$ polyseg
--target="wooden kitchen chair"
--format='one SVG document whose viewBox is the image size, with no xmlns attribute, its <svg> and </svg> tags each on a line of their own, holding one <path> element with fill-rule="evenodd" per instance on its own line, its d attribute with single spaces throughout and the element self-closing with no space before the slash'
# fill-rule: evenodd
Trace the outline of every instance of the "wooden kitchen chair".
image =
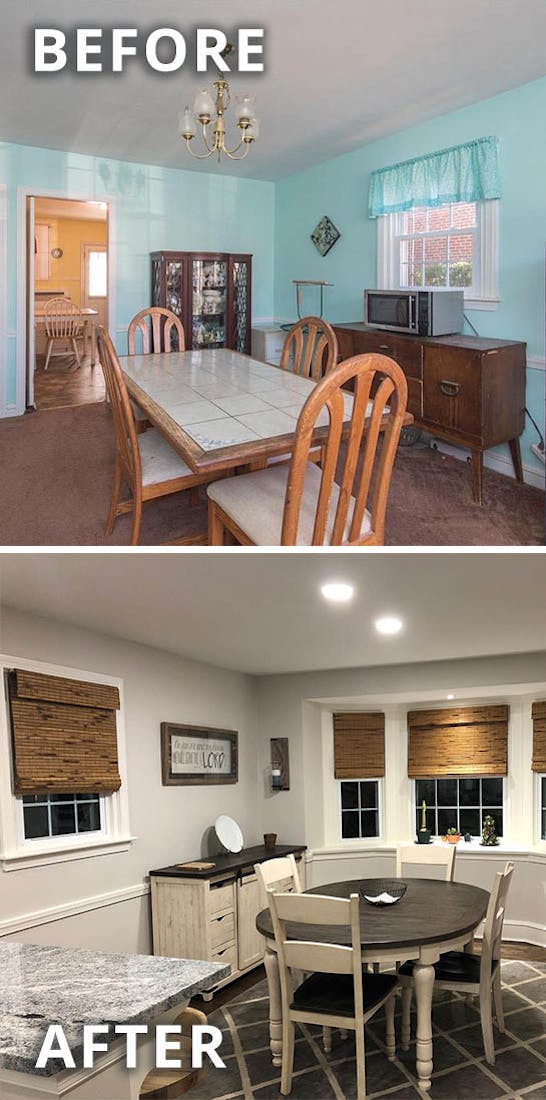
<svg viewBox="0 0 546 1100">
<path fill-rule="evenodd" d="M 368 354 L 351 358 L 331 370 L 312 390 L 298 418 L 293 451 L 289 465 L 275 465 L 209 486 L 209 545 L 223 545 L 226 530 L 242 545 L 339 545 L 343 546 L 380 545 L 384 542 L 385 515 L 392 469 L 407 403 L 407 386 L 404 373 L 393 360 L 379 354 Z M 323 455 L 321 469 L 309 460 L 313 434 L 320 418 L 328 414 L 321 442 Z M 346 426 L 347 438 L 343 441 L 346 383 L 354 383 L 352 417 Z M 370 400 L 374 381 L 378 384 Z M 334 480 L 337 469 L 340 483 Z"/>
<path fill-rule="evenodd" d="M 288 1096 L 291 1090 L 294 1058 L 295 1024 L 318 1024 L 355 1032 L 357 1087 L 357 1100 L 364 1100 L 366 1094 L 365 1073 L 365 1024 L 384 1004 L 386 1016 L 386 1044 L 388 1060 L 395 1058 L 394 995 L 398 982 L 394 975 L 364 973 L 361 960 L 359 897 L 355 893 L 348 899 L 309 894 L 272 893 L 269 897 L 280 975 L 282 1013 L 282 1063 L 280 1092 Z M 350 947 L 328 942 L 289 938 L 288 923 L 321 926 L 327 939 L 327 926 L 347 929 Z M 310 972 L 310 976 L 294 989 L 293 971 Z"/>
<path fill-rule="evenodd" d="M 44 370 L 48 369 L 51 356 L 66 356 L 71 350 L 79 368 L 81 361 L 77 340 L 82 337 L 83 329 L 83 324 L 81 312 L 78 306 L 69 299 L 58 297 L 47 301 L 44 307 L 44 318 L 46 341 L 46 354 L 44 366 Z M 60 350 L 54 350 L 55 345 L 60 345 Z"/>
<path fill-rule="evenodd" d="M 495 1056 L 492 1017 L 492 998 L 494 1003 L 497 1026 L 500 1032 L 504 1032 L 500 961 L 502 934 L 507 896 L 515 864 L 507 862 L 503 871 L 496 874 L 488 905 L 480 956 L 464 951 L 450 951 L 442 954 L 438 962 L 434 964 L 435 976 L 435 987 L 479 996 L 482 1033 L 486 1060 L 490 1064 L 494 1064 Z M 398 977 L 402 986 L 402 1048 L 408 1051 L 410 1040 L 410 1025 L 413 982 L 413 962 L 406 962 L 398 970 Z"/>
<path fill-rule="evenodd" d="M 185 348 L 185 335 L 182 323 L 172 311 L 159 307 L 150 307 L 142 310 L 133 317 L 128 328 L 128 355 L 146 354 L 176 351 L 184 352 Z M 145 431 L 149 425 L 146 415 L 136 402 L 130 400 L 138 432 Z M 141 351 L 137 352 L 137 335 L 141 346 Z"/>
<path fill-rule="evenodd" d="M 445 844 L 441 847 L 435 844 L 423 845 L 398 845 L 396 851 L 396 877 L 401 878 L 403 865 L 418 865 L 422 868 L 432 865 L 443 866 L 445 881 L 453 882 L 456 851 L 456 845 Z"/>
<path fill-rule="evenodd" d="M 152 1069 L 145 1077 L 140 1087 L 140 1095 L 139 1100 L 175 1100 L 190 1091 L 199 1081 L 203 1074 L 203 1068 L 193 1068 L 191 1064 L 191 1030 L 193 1026 L 207 1026 L 207 1018 L 203 1012 L 193 1008 L 187 1008 L 172 1022 L 182 1027 L 178 1049 L 173 1049 L 169 1055 L 170 1060 L 180 1059 L 183 1066 L 179 1069 Z"/>
<path fill-rule="evenodd" d="M 105 533 L 111 535 L 117 516 L 133 511 L 132 546 L 138 543 L 143 503 L 155 499 L 203 484 L 208 477 L 195 474 L 169 445 L 161 434 L 153 428 L 137 438 L 134 420 L 128 393 L 117 355 L 110 336 L 102 326 L 98 329 L 98 349 L 113 417 L 116 447 L 116 464 L 109 516 Z M 126 483 L 132 499 L 120 503 L 120 493 L 122 481 Z"/>
<path fill-rule="evenodd" d="M 285 892 L 302 893 L 302 888 L 299 873 L 294 855 L 290 854 L 286 856 L 263 861 L 253 866 L 260 886 L 260 899 L 263 908 L 268 905 L 268 892 Z"/>
<path fill-rule="evenodd" d="M 335 332 L 327 322 L 317 317 L 309 316 L 298 321 L 290 330 L 285 339 L 281 356 L 280 367 L 307 378 L 311 378 L 317 381 L 326 374 L 338 363 L 338 346 Z"/>
</svg>

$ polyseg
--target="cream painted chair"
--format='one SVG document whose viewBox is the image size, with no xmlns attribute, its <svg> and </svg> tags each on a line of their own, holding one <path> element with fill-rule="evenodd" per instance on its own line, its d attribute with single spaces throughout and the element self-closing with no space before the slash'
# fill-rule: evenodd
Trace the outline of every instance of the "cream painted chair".
<svg viewBox="0 0 546 1100">
<path fill-rule="evenodd" d="M 496 874 L 487 911 L 480 956 L 464 951 L 453 951 L 444 953 L 435 965 L 435 987 L 479 996 L 482 1032 L 486 1061 L 492 1065 L 495 1061 L 492 1015 L 492 998 L 499 1032 L 504 1032 L 500 962 L 502 934 L 507 896 L 515 864 L 507 862 L 503 871 Z M 402 1049 L 409 1050 L 411 1006 L 413 987 L 413 962 L 407 962 L 398 969 L 398 975 L 402 988 Z"/>
<path fill-rule="evenodd" d="M 290 854 L 283 857 L 274 858 L 255 865 L 254 869 L 260 886 L 260 902 L 264 909 L 268 904 L 268 891 L 302 893 L 302 888 L 299 873 L 294 855 Z"/>
<path fill-rule="evenodd" d="M 320 1024 L 354 1031 L 356 1048 L 357 1100 L 364 1100 L 366 1094 L 365 1071 L 365 1024 L 384 1004 L 386 1016 L 386 1047 L 389 1061 L 395 1058 L 394 995 L 398 982 L 395 976 L 384 974 L 370 974 L 363 970 L 361 959 L 359 899 L 357 893 L 346 899 L 309 894 L 271 893 L 269 897 L 279 966 L 282 1012 L 282 1046 L 281 1095 L 289 1095 L 292 1086 L 295 1034 L 295 1024 Z M 300 925 L 316 925 L 348 929 L 351 947 L 326 942 L 317 942 L 289 939 L 286 928 L 288 922 L 296 922 Z M 311 972 L 309 976 L 295 989 L 293 971 Z"/>
<path fill-rule="evenodd" d="M 453 881 L 456 851 L 456 845 L 446 844 L 441 846 L 433 844 L 427 845 L 414 844 L 397 846 L 396 855 L 396 877 L 403 877 L 403 865 L 418 865 L 422 867 L 435 866 L 443 866 L 445 870 L 445 880 L 449 882 Z"/>
</svg>

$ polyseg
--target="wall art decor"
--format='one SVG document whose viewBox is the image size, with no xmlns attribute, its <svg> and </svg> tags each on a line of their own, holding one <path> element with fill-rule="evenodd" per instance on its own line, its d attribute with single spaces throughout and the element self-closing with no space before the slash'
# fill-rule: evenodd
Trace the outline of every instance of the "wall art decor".
<svg viewBox="0 0 546 1100">
<path fill-rule="evenodd" d="M 340 232 L 330 219 L 325 215 L 317 225 L 311 235 L 311 239 L 322 257 L 326 256 L 333 246 L 341 236 Z"/>
<path fill-rule="evenodd" d="M 238 779 L 238 735 L 236 731 L 219 729 L 202 726 L 161 723 L 162 785 L 175 785 L 236 783 Z"/>
</svg>

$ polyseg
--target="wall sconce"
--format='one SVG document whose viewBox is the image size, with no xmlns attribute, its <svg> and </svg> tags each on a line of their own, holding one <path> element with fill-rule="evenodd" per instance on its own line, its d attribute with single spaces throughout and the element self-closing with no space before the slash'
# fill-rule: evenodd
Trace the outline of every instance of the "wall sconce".
<svg viewBox="0 0 546 1100">
<path fill-rule="evenodd" d="M 273 738 L 270 740 L 271 750 L 271 787 L 272 791 L 290 790 L 289 761 L 289 753 L 288 738 Z"/>
</svg>

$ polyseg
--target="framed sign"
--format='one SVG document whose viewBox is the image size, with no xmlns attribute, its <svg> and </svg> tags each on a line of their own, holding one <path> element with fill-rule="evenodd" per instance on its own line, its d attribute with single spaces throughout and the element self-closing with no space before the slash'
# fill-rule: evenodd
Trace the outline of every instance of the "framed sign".
<svg viewBox="0 0 546 1100">
<path fill-rule="evenodd" d="M 236 783 L 238 779 L 238 735 L 236 731 L 217 729 L 208 727 L 161 723 L 162 765 L 162 785 L 175 785 Z"/>
</svg>

